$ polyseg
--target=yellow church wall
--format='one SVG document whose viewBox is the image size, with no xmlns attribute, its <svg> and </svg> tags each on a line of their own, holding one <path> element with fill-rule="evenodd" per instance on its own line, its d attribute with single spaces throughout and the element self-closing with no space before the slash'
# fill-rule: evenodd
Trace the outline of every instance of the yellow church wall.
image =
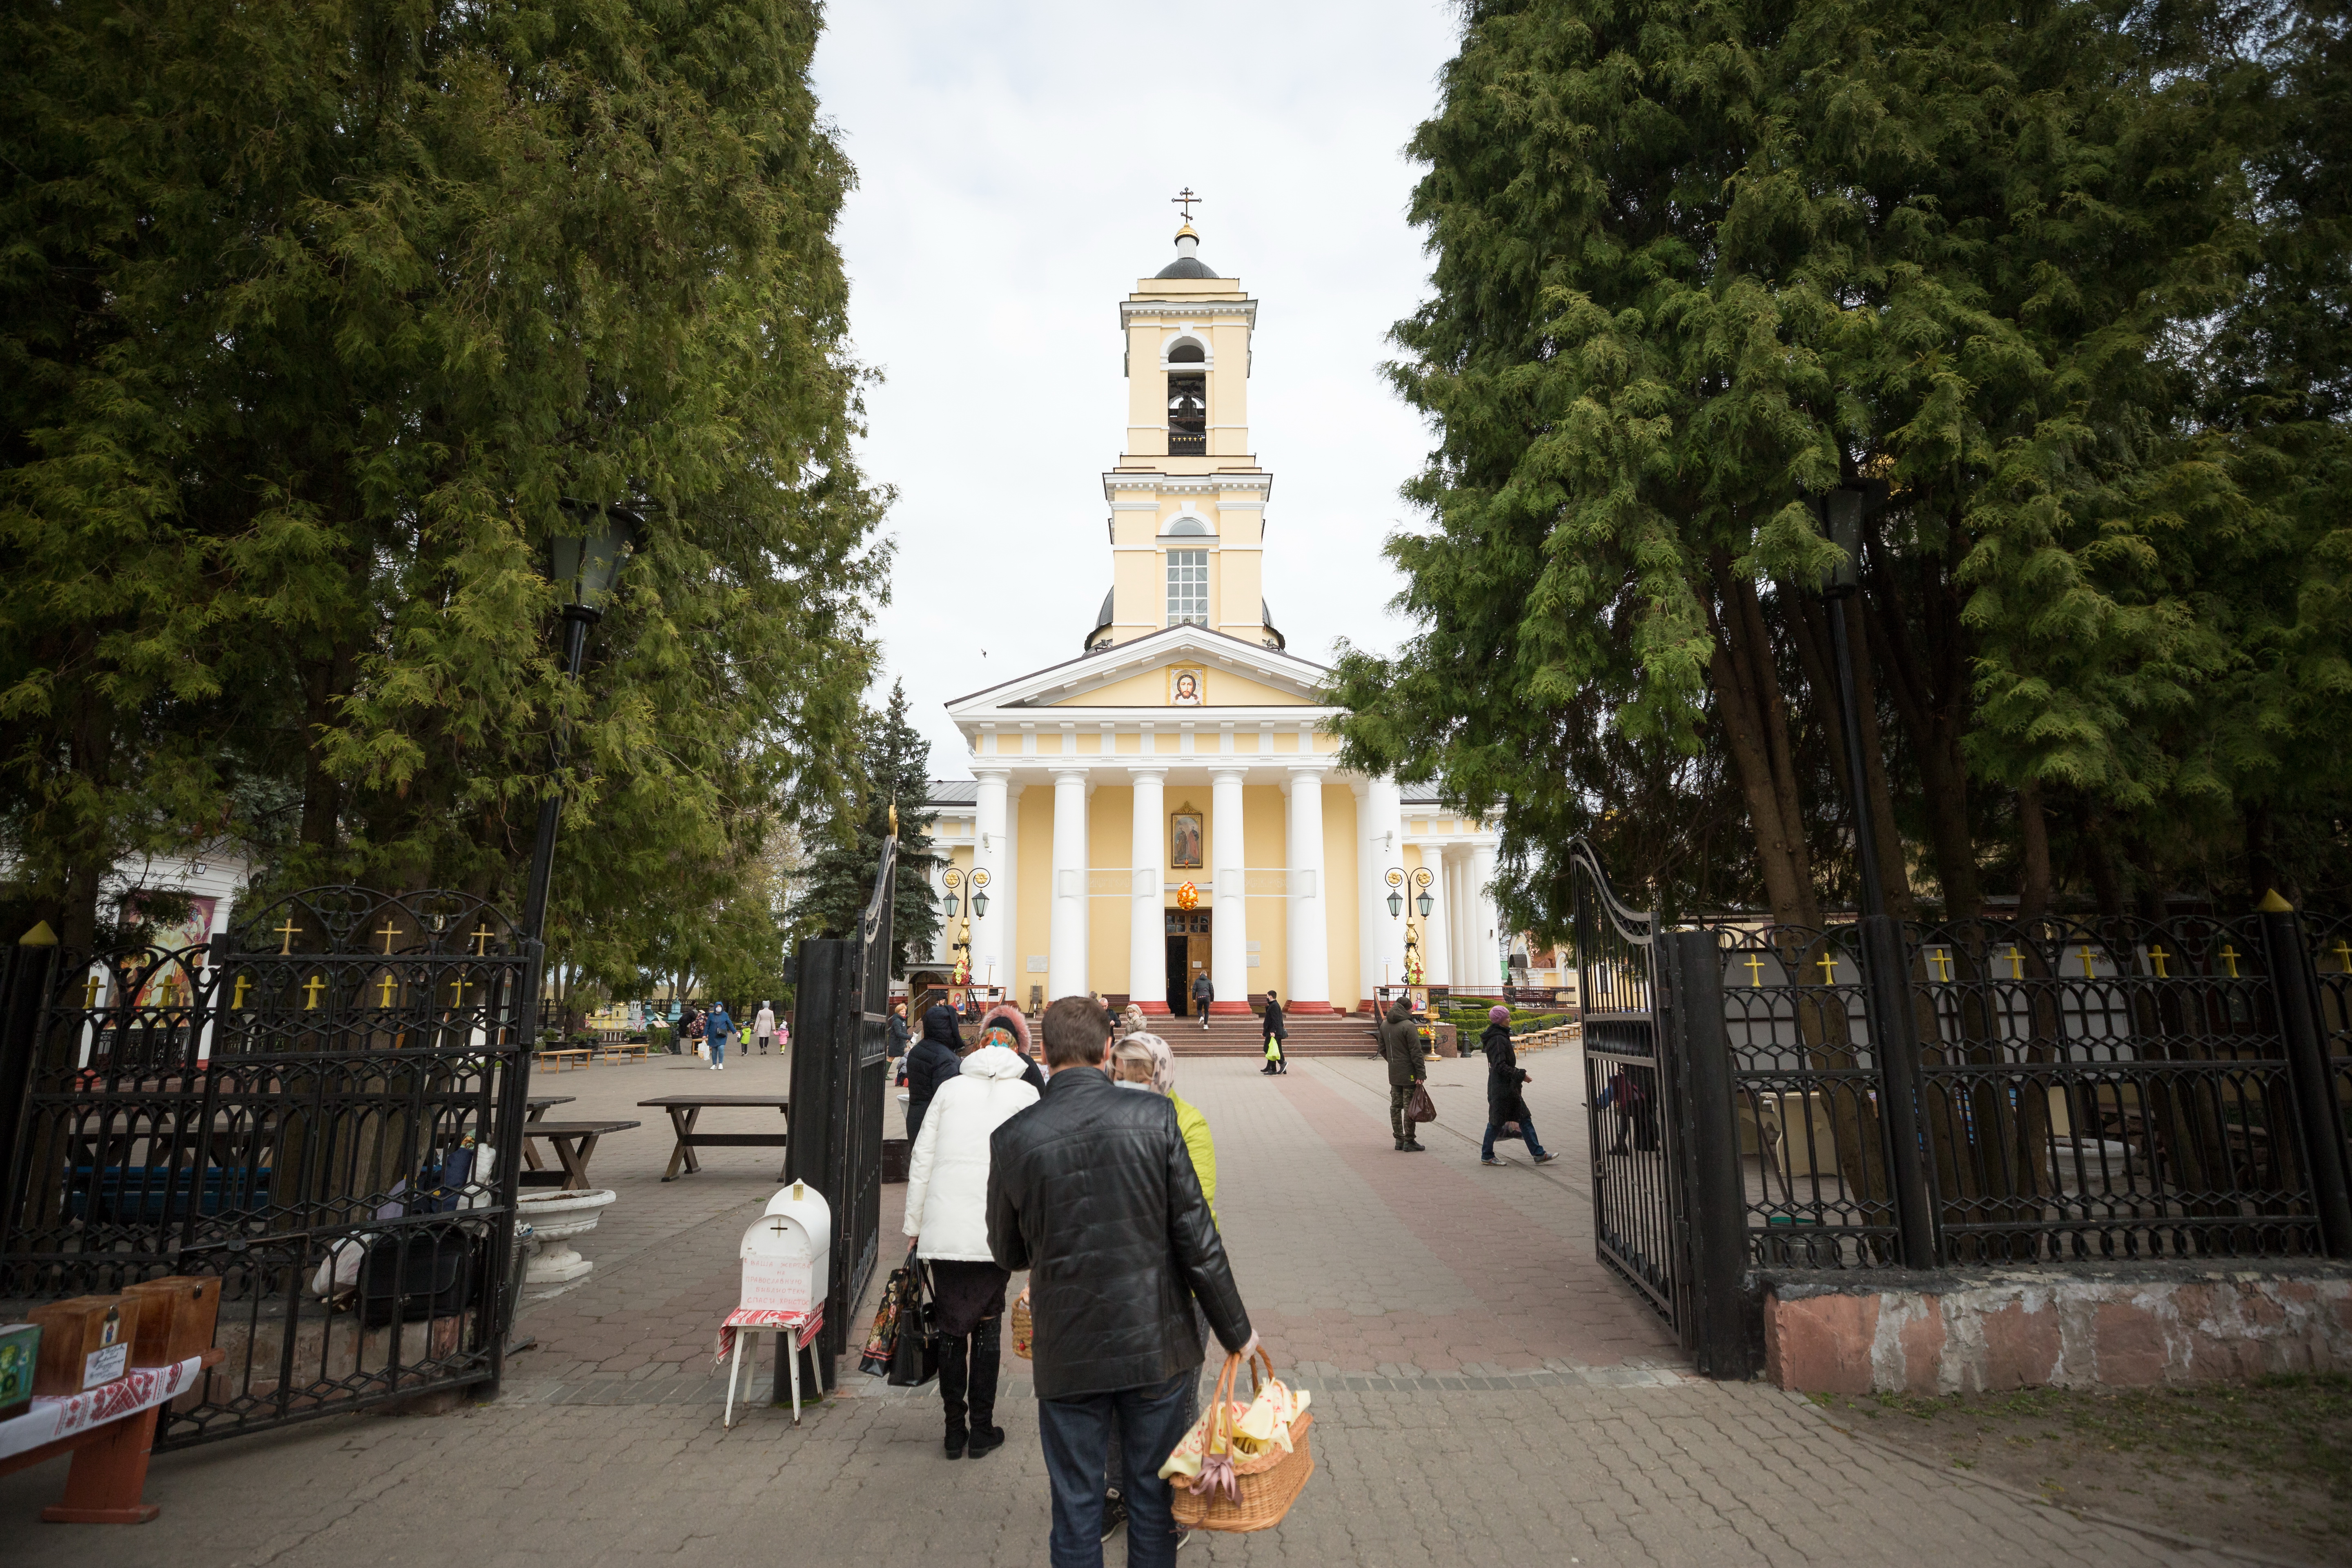
<svg viewBox="0 0 2352 1568">
<path fill-rule="evenodd" d="M 1271 986 L 1286 996 L 1288 993 L 1287 952 L 1287 898 L 1281 891 L 1282 879 L 1266 871 L 1284 867 L 1286 861 L 1286 801 L 1280 788 L 1271 785 L 1245 785 L 1243 790 L 1244 819 L 1244 849 L 1246 867 L 1258 868 L 1260 875 L 1251 880 L 1264 885 L 1269 891 L 1247 898 L 1248 941 L 1259 943 L 1260 966 L 1248 972 L 1248 989 L 1255 994 Z"/>
<path fill-rule="evenodd" d="M 1054 788 L 1049 784 L 1032 784 L 1025 789 L 1017 804 L 1019 816 L 1017 894 L 1021 907 L 1017 912 L 1015 951 L 1004 956 L 1007 973 L 1003 977 L 1009 998 L 1025 1006 L 1032 984 L 1043 989 L 1048 974 L 1027 973 L 1027 956 L 1049 954 Z"/>
<path fill-rule="evenodd" d="M 1328 999 L 1335 1007 L 1349 1008 L 1368 994 L 1360 985 L 1361 957 L 1359 945 L 1360 882 L 1357 852 L 1357 802 L 1352 790 L 1347 786 L 1327 784 L 1321 793 L 1324 830 L 1324 907 L 1326 910 Z"/>
<path fill-rule="evenodd" d="M 1088 985 L 1101 994 L 1128 990 L 1130 900 L 1093 896 L 1088 899 Z M 1098 868 L 1129 867 L 1132 858 L 1133 789 L 1129 786 L 1099 785 L 1088 799 L 1088 867 Z M 1100 895 L 1114 879 L 1125 885 L 1124 875 L 1115 877 L 1098 869 L 1091 873 L 1092 892 Z"/>
</svg>

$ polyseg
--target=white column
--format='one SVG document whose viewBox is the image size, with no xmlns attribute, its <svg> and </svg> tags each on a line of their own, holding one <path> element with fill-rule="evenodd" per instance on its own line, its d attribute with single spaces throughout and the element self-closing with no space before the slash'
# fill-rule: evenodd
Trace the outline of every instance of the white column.
<svg viewBox="0 0 2352 1568">
<path fill-rule="evenodd" d="M 1391 916 L 1386 900 L 1391 891 L 1384 879 L 1387 871 L 1403 866 L 1401 792 L 1393 778 L 1379 777 L 1369 781 L 1364 805 L 1364 834 L 1372 862 L 1365 881 L 1360 918 L 1370 934 L 1364 945 L 1369 956 L 1360 988 L 1369 998 L 1380 985 L 1402 984 L 1404 974 L 1403 942 L 1406 919 L 1415 916 L 1411 901 L 1414 890 L 1409 879 L 1397 892 L 1407 900 L 1403 916 Z"/>
<path fill-rule="evenodd" d="M 1087 847 L 1087 777 L 1085 764 L 1054 768 L 1055 795 L 1050 930 L 1046 1000 L 1087 993 L 1088 886 Z"/>
<path fill-rule="evenodd" d="M 1479 984 L 1499 986 L 1505 983 L 1499 914 L 1492 889 L 1496 865 L 1496 847 L 1491 842 L 1475 846 L 1471 853 L 1469 874 L 1472 894 L 1474 940 L 1481 945 L 1477 957 L 1478 967 L 1472 972 L 1480 975 Z"/>
<path fill-rule="evenodd" d="M 1006 785 L 1006 814 L 999 882 L 990 891 L 992 910 L 999 897 L 1003 901 L 1001 933 L 1002 960 L 992 979 L 983 975 L 984 982 L 1003 987 L 1006 1001 L 1026 1006 L 1025 965 L 1020 926 L 1020 800 L 1027 786 L 1015 781 Z"/>
<path fill-rule="evenodd" d="M 1134 883 L 1131 905 L 1129 991 L 1131 1002 L 1154 1016 L 1165 1011 L 1164 849 L 1166 840 L 1163 794 L 1164 768 L 1136 767 L 1129 769 L 1133 784 L 1133 823 L 1130 857 Z"/>
<path fill-rule="evenodd" d="M 1356 837 L 1357 885 L 1359 890 L 1358 939 L 1358 988 L 1362 999 L 1370 999 L 1380 981 L 1375 951 L 1376 931 L 1370 915 L 1378 907 L 1378 880 L 1381 868 L 1388 864 L 1378 860 L 1376 843 L 1370 825 L 1369 781 L 1354 775 L 1347 782 L 1356 803 Z M 1344 999 L 1335 999 L 1335 1006 L 1340 1005 Z"/>
<path fill-rule="evenodd" d="M 1014 905 L 1003 868 L 1011 859 L 1006 832 L 1008 769 L 974 765 L 977 784 L 972 868 L 988 872 L 987 913 L 972 917 L 972 979 L 979 984 L 1007 984 L 1007 978 L 1019 965 L 1012 955 Z M 968 885 L 963 893 L 968 900 L 973 890 Z"/>
<path fill-rule="evenodd" d="M 1328 934 L 1323 821 L 1321 795 L 1328 763 L 1291 763 L 1288 794 L 1288 987 L 1284 1005 L 1328 1008 Z"/>
<path fill-rule="evenodd" d="M 1454 923 L 1449 917 L 1448 900 L 1451 891 L 1442 850 L 1425 844 L 1423 847 L 1423 865 L 1433 874 L 1428 891 L 1433 900 L 1432 913 L 1421 922 L 1421 946 L 1425 978 L 1431 984 L 1450 984 L 1454 972 L 1450 955 Z"/>
<path fill-rule="evenodd" d="M 1242 769 L 1218 769 L 1211 773 L 1213 797 L 1211 827 L 1213 892 L 1211 978 L 1219 1007 L 1245 1006 L 1249 979 L 1247 968 L 1247 900 L 1245 896 Z"/>
</svg>

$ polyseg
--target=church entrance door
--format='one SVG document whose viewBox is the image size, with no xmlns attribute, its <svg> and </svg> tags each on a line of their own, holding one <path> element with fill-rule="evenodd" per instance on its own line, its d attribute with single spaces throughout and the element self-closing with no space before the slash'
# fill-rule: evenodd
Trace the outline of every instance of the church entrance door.
<svg viewBox="0 0 2352 1568">
<path fill-rule="evenodd" d="M 1172 910 L 1165 910 L 1165 940 L 1167 1001 L 1171 1013 L 1177 1016 L 1192 1016 L 1193 1006 L 1191 991 L 1194 976 L 1208 973 L 1211 949 L 1211 910 L 1205 909 L 1191 911 Z"/>
</svg>

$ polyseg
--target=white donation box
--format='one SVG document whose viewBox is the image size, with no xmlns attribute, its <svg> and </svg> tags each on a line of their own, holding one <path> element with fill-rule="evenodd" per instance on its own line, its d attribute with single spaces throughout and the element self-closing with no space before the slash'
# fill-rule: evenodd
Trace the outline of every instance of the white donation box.
<svg viewBox="0 0 2352 1568">
<path fill-rule="evenodd" d="M 741 1274 L 740 1311 L 801 1315 L 819 1310 L 825 1299 L 829 1279 L 830 1208 L 821 1194 L 803 1183 L 796 1183 L 776 1193 L 762 1216 L 745 1231 L 739 1248 Z"/>
</svg>

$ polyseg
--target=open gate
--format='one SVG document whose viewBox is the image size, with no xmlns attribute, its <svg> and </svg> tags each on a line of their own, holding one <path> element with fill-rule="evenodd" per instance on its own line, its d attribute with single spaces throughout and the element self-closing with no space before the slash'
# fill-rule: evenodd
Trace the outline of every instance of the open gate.
<svg viewBox="0 0 2352 1568">
<path fill-rule="evenodd" d="M 878 1261 L 883 1125 L 887 1105 L 888 1015 L 897 845 L 895 834 L 885 840 L 876 881 L 853 940 L 806 940 L 799 947 L 787 1177 L 814 1185 L 832 1206 L 835 1230 L 821 1364 L 824 1388 L 835 1387 L 835 1359 L 850 1349 L 862 1330 L 851 1321 Z M 779 1400 L 786 1366 L 779 1357 Z"/>
<path fill-rule="evenodd" d="M 1578 970 L 1596 1241 L 1600 1258 L 1622 1275 L 1680 1333 L 1686 1328 L 1688 1291 L 1684 1189 L 1677 1148 L 1681 1131 L 1667 1103 L 1674 1083 L 1659 1015 L 1654 916 L 1629 908 L 1616 897 L 1591 846 L 1580 838 L 1570 845 L 1574 956 Z"/>
<path fill-rule="evenodd" d="M 155 1447 L 175 1447 L 446 1389 L 497 1382 L 509 1323 L 519 1140 L 526 1106 L 536 949 L 498 910 L 465 894 L 320 888 L 278 900 L 215 941 L 173 951 L 137 949 L 44 963 L 37 1009 L 18 984 L 1 1054 L 16 1095 L 0 1180 L 0 1312 L 175 1273 L 215 1275 L 224 1282 L 215 1346 L 225 1352 L 193 1400 L 166 1407 Z"/>
</svg>

